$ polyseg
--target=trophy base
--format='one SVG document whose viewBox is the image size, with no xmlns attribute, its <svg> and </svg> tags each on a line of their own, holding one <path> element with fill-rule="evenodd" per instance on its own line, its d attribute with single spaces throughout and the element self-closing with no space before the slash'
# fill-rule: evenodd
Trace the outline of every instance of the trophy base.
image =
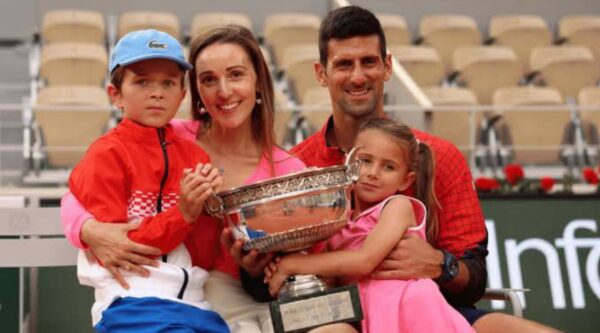
<svg viewBox="0 0 600 333">
<path fill-rule="evenodd" d="M 363 319 L 363 315 L 361 307 L 358 289 L 356 285 L 340 287 L 305 295 L 277 300 L 270 303 L 270 311 L 273 323 L 274 333 L 294 333 L 305 332 L 314 328 L 329 324 L 344 322 L 357 322 Z"/>
</svg>

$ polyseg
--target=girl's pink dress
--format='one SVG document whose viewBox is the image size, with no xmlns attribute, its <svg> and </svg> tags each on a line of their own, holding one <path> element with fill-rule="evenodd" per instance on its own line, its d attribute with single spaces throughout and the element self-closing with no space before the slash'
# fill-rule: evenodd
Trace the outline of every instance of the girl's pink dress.
<svg viewBox="0 0 600 333">
<path fill-rule="evenodd" d="M 475 332 L 464 318 L 446 302 L 436 283 L 430 279 L 392 280 L 377 280 L 366 277 L 358 282 L 364 318 L 361 324 L 363 333 L 438 332 Z M 363 242 L 375 226 L 383 208 L 390 199 L 397 197 L 407 198 L 412 203 L 413 209 L 418 225 L 409 229 L 407 233 L 415 234 L 425 239 L 425 224 L 426 210 L 423 204 L 416 199 L 404 196 L 399 195 L 391 197 L 363 212 L 355 219 L 350 221 L 342 231 L 331 238 L 328 242 L 329 250 L 350 250 L 360 248 Z"/>
</svg>

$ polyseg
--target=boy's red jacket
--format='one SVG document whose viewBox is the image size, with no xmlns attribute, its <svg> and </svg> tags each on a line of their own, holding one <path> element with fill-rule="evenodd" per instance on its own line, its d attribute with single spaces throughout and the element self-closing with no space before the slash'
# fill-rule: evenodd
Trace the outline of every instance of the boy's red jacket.
<svg viewBox="0 0 600 333">
<path fill-rule="evenodd" d="M 134 241 L 159 248 L 163 254 L 175 249 L 186 237 L 196 224 L 187 224 L 176 205 L 179 195 L 179 187 L 184 168 L 193 168 L 198 163 L 206 163 L 210 161 L 208 155 L 198 146 L 175 135 L 170 125 L 160 129 L 143 126 L 125 118 L 119 125 L 95 141 L 72 172 L 69 181 L 69 189 L 81 203 L 97 220 L 105 222 L 126 222 L 136 218 L 142 221 L 139 228 L 129 232 L 129 238 Z M 157 212 L 159 200 L 161 204 L 161 214 L 154 216 Z"/>
</svg>

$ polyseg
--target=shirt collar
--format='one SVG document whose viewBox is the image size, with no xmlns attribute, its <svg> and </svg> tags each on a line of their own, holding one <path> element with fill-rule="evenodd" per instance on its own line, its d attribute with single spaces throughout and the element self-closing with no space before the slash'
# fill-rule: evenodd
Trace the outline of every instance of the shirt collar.
<svg viewBox="0 0 600 333">
<path fill-rule="evenodd" d="M 158 140 L 157 128 L 144 126 L 131 120 L 127 118 L 123 118 L 119 124 L 116 129 L 119 134 L 136 141 L 143 142 L 154 142 L 150 140 Z M 165 131 L 165 135 L 164 137 L 166 141 L 171 141 L 174 135 L 172 126 L 169 124 L 163 127 Z"/>
<path fill-rule="evenodd" d="M 334 130 L 333 116 L 331 115 L 322 127 L 318 135 L 320 143 L 323 148 L 321 151 L 325 159 L 330 161 L 335 160 L 343 161 L 345 154 L 341 148 L 331 145 L 327 140 L 327 131 L 331 131 Z"/>
</svg>

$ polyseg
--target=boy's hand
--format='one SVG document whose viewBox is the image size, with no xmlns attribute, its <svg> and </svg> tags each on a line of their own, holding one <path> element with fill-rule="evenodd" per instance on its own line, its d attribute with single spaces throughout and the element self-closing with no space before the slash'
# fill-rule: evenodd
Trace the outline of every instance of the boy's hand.
<svg viewBox="0 0 600 333">
<path fill-rule="evenodd" d="M 188 223 L 194 223 L 200 214 L 202 213 L 204 202 L 219 189 L 222 183 L 222 179 L 220 171 L 209 163 L 206 164 L 198 163 L 194 169 L 185 169 L 183 179 L 181 180 L 180 197 L 178 204 L 180 210 L 183 216 Z"/>
<path fill-rule="evenodd" d="M 198 166 L 200 174 L 204 176 L 210 184 L 212 191 L 215 193 L 219 192 L 222 185 L 222 170 L 218 168 L 214 167 L 209 163 L 203 165 L 199 164 Z"/>
<path fill-rule="evenodd" d="M 194 223 L 198 217 L 202 212 L 204 201 L 213 193 L 208 179 L 202 174 L 202 170 L 205 165 L 199 164 L 193 169 L 184 169 L 184 176 L 181 181 L 180 192 L 178 203 L 178 207 L 185 220 L 189 223 Z"/>
</svg>

